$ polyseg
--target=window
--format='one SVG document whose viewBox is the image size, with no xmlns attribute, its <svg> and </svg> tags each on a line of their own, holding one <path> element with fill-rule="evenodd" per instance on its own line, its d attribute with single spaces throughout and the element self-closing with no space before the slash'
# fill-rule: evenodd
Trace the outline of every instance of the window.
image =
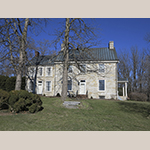
<svg viewBox="0 0 150 150">
<path fill-rule="evenodd" d="M 33 77 L 35 73 L 35 69 L 33 67 L 31 68 L 30 69 L 30 73 L 29 71 L 30 77 Z"/>
<path fill-rule="evenodd" d="M 43 67 L 39 68 L 39 75 L 42 76 L 43 74 L 43 68 L 41 68 Z"/>
<path fill-rule="evenodd" d="M 47 67 L 46 70 L 46 76 L 51 76 L 52 72 L 52 68 L 51 67 Z"/>
<path fill-rule="evenodd" d="M 46 91 L 51 91 L 51 81 L 46 81 Z"/>
<path fill-rule="evenodd" d="M 72 90 L 72 80 L 68 80 L 68 90 Z"/>
<path fill-rule="evenodd" d="M 105 99 L 105 96 L 99 96 L 99 99 Z"/>
<path fill-rule="evenodd" d="M 103 64 L 99 64 L 99 71 L 100 73 L 104 73 L 105 71 L 105 65 Z"/>
<path fill-rule="evenodd" d="M 72 66 L 69 66 L 68 71 L 68 73 L 72 73 Z"/>
<path fill-rule="evenodd" d="M 33 81 L 30 81 L 29 84 L 29 90 L 33 91 Z"/>
<path fill-rule="evenodd" d="M 86 71 L 86 66 L 87 65 L 83 64 L 79 66 L 80 71 L 83 73 L 87 72 Z"/>
<path fill-rule="evenodd" d="M 105 80 L 99 80 L 99 90 L 105 90 Z"/>
</svg>

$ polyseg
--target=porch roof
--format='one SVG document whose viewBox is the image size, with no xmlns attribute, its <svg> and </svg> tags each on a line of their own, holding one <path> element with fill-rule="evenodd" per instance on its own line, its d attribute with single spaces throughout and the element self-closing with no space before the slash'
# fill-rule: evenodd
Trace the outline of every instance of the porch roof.
<svg viewBox="0 0 150 150">
<path fill-rule="evenodd" d="M 125 78 L 118 78 L 118 82 L 127 82 L 129 81 Z"/>
</svg>

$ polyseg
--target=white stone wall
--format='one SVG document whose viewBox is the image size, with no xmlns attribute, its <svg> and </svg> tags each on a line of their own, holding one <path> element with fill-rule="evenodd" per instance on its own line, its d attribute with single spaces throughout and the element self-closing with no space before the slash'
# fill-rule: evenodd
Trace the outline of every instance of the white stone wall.
<svg viewBox="0 0 150 150">
<path fill-rule="evenodd" d="M 72 78 L 72 89 L 76 95 L 76 93 L 79 93 L 79 83 L 81 80 L 85 80 L 86 82 L 86 93 L 87 93 L 89 98 L 93 97 L 94 98 L 99 98 L 99 96 L 105 96 L 106 99 L 110 99 L 112 98 L 116 99 L 117 93 L 117 67 L 116 63 L 105 63 L 105 73 L 101 73 L 87 72 L 82 74 L 75 66 L 71 67 L 73 68 L 73 73 L 68 73 L 68 76 Z M 61 94 L 62 80 L 62 66 L 59 64 L 58 64 L 54 67 L 56 67 L 56 85 L 55 96 L 58 92 L 59 93 Z M 99 80 L 105 80 L 105 91 L 99 91 Z M 96 68 L 98 64 L 90 65 L 89 63 L 88 65 L 90 69 L 91 66 Z"/>
<path fill-rule="evenodd" d="M 68 76 L 72 78 L 72 89 L 76 95 L 77 92 L 78 94 L 79 92 L 79 83 L 81 80 L 85 80 L 86 82 L 86 93 L 88 94 L 88 98 L 95 98 L 99 99 L 99 96 L 105 96 L 105 99 L 109 99 L 113 98 L 116 99 L 117 93 L 117 64 L 115 63 L 105 63 L 105 73 L 98 73 L 96 70 L 97 67 L 98 69 L 98 64 L 86 64 L 87 67 L 88 65 L 87 69 L 93 67 L 94 67 L 96 72 L 90 72 L 86 71 L 86 73 L 80 73 L 80 71 L 76 67 L 72 65 L 73 71 L 72 73 L 68 73 Z M 37 76 L 37 84 L 38 82 L 39 81 L 43 81 L 42 94 L 44 94 L 47 96 L 56 96 L 58 92 L 60 94 L 61 94 L 62 82 L 62 70 L 63 72 L 62 64 L 59 63 L 52 66 L 52 76 L 46 76 L 45 72 L 46 66 L 44 68 L 42 65 L 43 69 L 43 76 Z M 99 91 L 99 80 L 105 80 L 105 90 L 103 91 Z M 45 83 L 47 82 L 45 81 L 51 81 L 51 90 L 50 92 L 46 92 L 45 87 L 46 87 Z"/>
</svg>

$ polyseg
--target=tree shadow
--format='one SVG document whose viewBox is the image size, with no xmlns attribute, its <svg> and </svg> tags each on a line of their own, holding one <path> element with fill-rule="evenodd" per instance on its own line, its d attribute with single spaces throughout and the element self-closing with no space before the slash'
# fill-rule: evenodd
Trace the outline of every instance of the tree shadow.
<svg viewBox="0 0 150 150">
<path fill-rule="evenodd" d="M 143 103 L 131 102 L 118 102 L 119 106 L 120 104 L 120 109 L 125 112 L 139 113 L 144 117 L 149 117 L 150 115 L 150 104 L 144 104 L 146 103 L 141 104 Z"/>
</svg>

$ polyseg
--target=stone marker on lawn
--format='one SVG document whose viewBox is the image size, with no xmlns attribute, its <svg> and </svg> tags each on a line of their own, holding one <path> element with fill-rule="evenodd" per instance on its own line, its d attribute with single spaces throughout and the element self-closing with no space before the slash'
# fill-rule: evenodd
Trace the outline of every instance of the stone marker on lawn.
<svg viewBox="0 0 150 150">
<path fill-rule="evenodd" d="M 74 101 L 64 101 L 63 105 L 67 108 L 78 108 L 78 105 L 80 105 L 80 102 Z"/>
</svg>

